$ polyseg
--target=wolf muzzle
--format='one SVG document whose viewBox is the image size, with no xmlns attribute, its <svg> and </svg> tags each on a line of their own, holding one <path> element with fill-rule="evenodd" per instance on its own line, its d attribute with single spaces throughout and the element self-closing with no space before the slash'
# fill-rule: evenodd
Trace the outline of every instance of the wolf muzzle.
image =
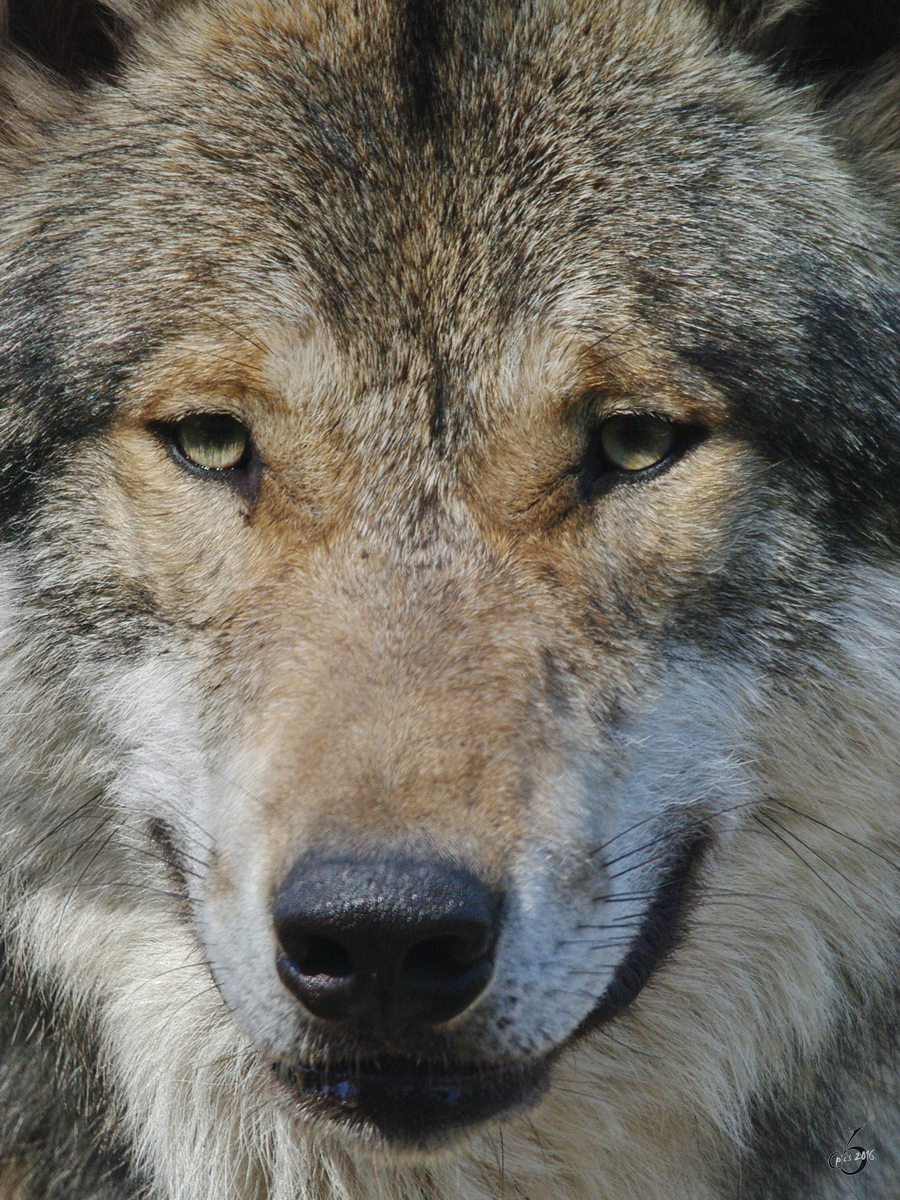
<svg viewBox="0 0 900 1200">
<path fill-rule="evenodd" d="M 532 1102 L 545 1085 L 550 1062 L 503 1064 L 439 1062 L 422 1051 L 423 1043 L 469 1011 L 490 987 L 503 912 L 503 894 L 466 869 L 442 860 L 418 860 L 395 855 L 319 857 L 306 855 L 295 864 L 274 899 L 273 918 L 277 939 L 276 966 L 281 980 L 311 1017 L 325 1023 L 334 1042 L 358 1048 L 348 1059 L 330 1059 L 327 1066 L 282 1064 L 277 1070 L 282 1081 L 308 1112 L 376 1133 L 395 1146 L 422 1147 L 447 1138 L 453 1131 Z"/>
</svg>

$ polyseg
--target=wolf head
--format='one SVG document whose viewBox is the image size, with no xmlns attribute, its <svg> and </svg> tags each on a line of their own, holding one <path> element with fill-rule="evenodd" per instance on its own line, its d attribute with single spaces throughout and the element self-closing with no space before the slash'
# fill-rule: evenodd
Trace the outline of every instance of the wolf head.
<svg viewBox="0 0 900 1200">
<path fill-rule="evenodd" d="M 753 1157 L 785 1113 L 798 1131 L 778 1179 L 796 1197 L 845 1116 L 829 1109 L 838 1049 L 854 1027 L 863 1047 L 839 1090 L 871 1096 L 895 979 L 897 702 L 898 367 L 894 17 L 849 32 L 837 7 L 671 3 L 267 4 L 234 1 L 139 11 L 83 6 L 58 25 L 10 7 L 0 318 L 3 728 L 9 990 L 41 1021 L 11 1023 L 19 1057 L 69 1030 L 87 1058 L 95 1140 L 129 1161 L 130 1186 L 173 1198 L 370 1195 L 354 1155 L 416 1160 L 475 1136 L 472 1180 L 454 1190 L 439 1168 L 411 1166 L 374 1193 L 494 1195 L 487 1141 L 497 1119 L 540 1109 L 506 1126 L 524 1180 L 546 1136 L 566 1196 L 611 1196 L 597 1146 L 622 1131 L 643 1150 L 627 1176 L 642 1197 L 676 1196 L 665 1159 L 678 1146 L 690 1196 L 733 1196 L 735 1172 L 768 1196 Z"/>
</svg>

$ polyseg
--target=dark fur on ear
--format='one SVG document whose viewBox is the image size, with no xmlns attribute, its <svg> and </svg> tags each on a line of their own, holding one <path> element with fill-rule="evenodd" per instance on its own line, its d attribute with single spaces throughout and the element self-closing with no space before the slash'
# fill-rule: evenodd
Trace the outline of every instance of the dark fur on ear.
<svg viewBox="0 0 900 1200">
<path fill-rule="evenodd" d="M 114 79 L 122 57 L 133 35 L 166 0 L 0 0 L 0 185 L 11 186 L 17 172 L 38 152 L 52 129 L 77 110 L 87 87 L 94 81 Z"/>
<path fill-rule="evenodd" d="M 894 212 L 900 222 L 900 0 L 704 0 L 725 41 L 764 61 L 784 83 L 805 85 L 804 97 L 820 111 L 835 134 L 838 151 L 871 181 L 887 189 Z"/>
<path fill-rule="evenodd" d="M 79 88 L 94 79 L 114 77 L 123 51 L 135 30 L 149 14 L 150 5 L 133 4 L 126 0 L 0 0 L 4 44 L 8 55 L 17 56 L 52 73 L 57 80 Z"/>
<path fill-rule="evenodd" d="M 894 0 L 733 0 L 708 0 L 708 6 L 727 37 L 755 55 L 766 58 L 780 74 L 796 80 L 822 82 L 835 91 L 854 85 L 888 53 L 900 46 L 900 4 Z"/>
<path fill-rule="evenodd" d="M 7 0 L 6 30 L 9 43 L 33 59 L 74 83 L 93 75 L 108 75 L 114 71 L 125 30 L 120 18 L 103 5 L 90 0 Z"/>
</svg>

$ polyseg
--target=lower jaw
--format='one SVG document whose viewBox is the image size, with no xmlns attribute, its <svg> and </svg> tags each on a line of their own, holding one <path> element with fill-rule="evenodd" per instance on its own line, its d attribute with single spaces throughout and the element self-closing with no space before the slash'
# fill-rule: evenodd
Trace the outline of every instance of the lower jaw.
<svg viewBox="0 0 900 1200">
<path fill-rule="evenodd" d="M 333 1064 L 328 1067 L 276 1067 L 276 1076 L 305 1116 L 374 1144 L 389 1145 L 393 1151 L 432 1151 L 449 1144 L 496 1117 L 506 1117 L 531 1106 L 541 1097 L 549 1082 L 551 1057 L 505 1066 L 468 1066 L 438 1070 L 403 1059 L 380 1059 L 377 1063 Z"/>
</svg>

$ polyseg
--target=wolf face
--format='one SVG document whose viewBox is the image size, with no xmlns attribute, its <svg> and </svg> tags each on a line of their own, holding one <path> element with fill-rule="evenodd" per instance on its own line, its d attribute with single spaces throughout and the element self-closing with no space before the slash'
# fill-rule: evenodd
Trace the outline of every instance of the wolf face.
<svg viewBox="0 0 900 1200">
<path fill-rule="evenodd" d="M 896 1012 L 898 595 L 897 588 L 898 320 L 890 32 L 850 46 L 836 14 L 673 3 L 268 6 L 235 1 L 152 12 L 85 10 L 62 31 L 11 9 L 2 255 L 2 631 L 7 1041 L 5 1138 L 9 1195 L 234 1199 L 531 1196 L 676 1198 L 841 1195 L 827 1156 L 866 1117 L 878 1139 L 873 1195 L 895 1195 L 896 1097 L 886 1080 Z M 603 1146 L 632 1148 L 611 1177 Z"/>
</svg>

